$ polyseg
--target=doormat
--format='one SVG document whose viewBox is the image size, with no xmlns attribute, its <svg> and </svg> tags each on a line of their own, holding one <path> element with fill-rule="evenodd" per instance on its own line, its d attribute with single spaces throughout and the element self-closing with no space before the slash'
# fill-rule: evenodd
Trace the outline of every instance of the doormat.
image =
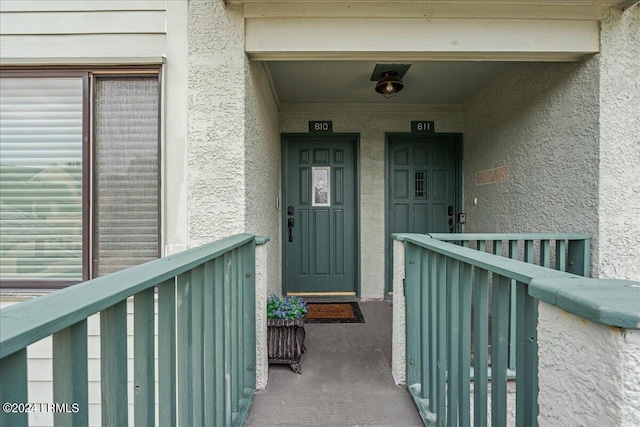
<svg viewBox="0 0 640 427">
<path fill-rule="evenodd" d="M 365 323 L 363 315 L 357 302 L 308 302 L 308 311 L 305 320 L 306 323 Z"/>
</svg>

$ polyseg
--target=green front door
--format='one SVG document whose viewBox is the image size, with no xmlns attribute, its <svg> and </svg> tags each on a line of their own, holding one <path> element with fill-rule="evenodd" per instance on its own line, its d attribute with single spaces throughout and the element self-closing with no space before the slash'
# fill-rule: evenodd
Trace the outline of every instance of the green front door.
<svg viewBox="0 0 640 427">
<path fill-rule="evenodd" d="M 283 211 L 284 263 L 284 293 L 332 293 L 355 294 L 357 289 L 356 173 L 356 151 L 357 137 L 352 135 L 319 137 L 308 135 L 283 135 L 284 195 Z"/>
<path fill-rule="evenodd" d="M 460 190 L 457 175 L 460 135 L 430 135 L 420 136 L 412 134 L 389 134 L 388 142 L 387 174 L 388 178 L 387 199 L 387 285 L 389 291 L 391 279 L 392 246 L 391 233 L 440 233 L 456 231 L 455 216 L 458 209 Z"/>
</svg>

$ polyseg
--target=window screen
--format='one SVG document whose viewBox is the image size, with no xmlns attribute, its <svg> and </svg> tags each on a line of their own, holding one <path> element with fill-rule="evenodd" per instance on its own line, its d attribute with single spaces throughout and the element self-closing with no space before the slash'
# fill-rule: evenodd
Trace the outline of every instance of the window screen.
<svg viewBox="0 0 640 427">
<path fill-rule="evenodd" d="M 0 78 L 0 279 L 5 280 L 81 280 L 83 276 L 82 239 L 82 148 L 83 126 L 83 79 L 75 78 Z"/>
<path fill-rule="evenodd" d="M 104 77 L 96 79 L 95 94 L 95 156 L 94 186 L 95 208 L 94 220 L 95 224 L 94 255 L 98 261 L 94 266 L 94 275 L 100 276 L 155 259 L 159 256 L 159 217 L 158 213 L 159 193 L 158 171 L 159 129 L 159 97 L 158 78 L 154 77 Z"/>
</svg>

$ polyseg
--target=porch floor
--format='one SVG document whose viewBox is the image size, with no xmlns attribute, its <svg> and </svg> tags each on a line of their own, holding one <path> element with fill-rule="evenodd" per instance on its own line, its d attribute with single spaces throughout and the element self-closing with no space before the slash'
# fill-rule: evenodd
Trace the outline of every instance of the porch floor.
<svg viewBox="0 0 640 427">
<path fill-rule="evenodd" d="M 269 369 L 269 381 L 266 390 L 256 394 L 245 426 L 423 426 L 422 422 L 409 394 L 406 390 L 395 385 L 391 372 L 392 305 L 388 300 L 360 303 L 366 324 L 309 324 L 305 325 L 307 351 L 301 358 L 302 375 L 294 374 L 287 365 L 272 365 Z"/>
</svg>

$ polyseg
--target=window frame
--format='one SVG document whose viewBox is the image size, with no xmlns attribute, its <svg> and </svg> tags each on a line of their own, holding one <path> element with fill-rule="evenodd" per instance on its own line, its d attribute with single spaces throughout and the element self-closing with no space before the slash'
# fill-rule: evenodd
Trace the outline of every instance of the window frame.
<svg viewBox="0 0 640 427">
<path fill-rule="evenodd" d="M 131 76 L 140 77 L 157 77 L 158 87 L 158 124 L 157 159 L 158 163 L 157 178 L 158 199 L 157 204 L 157 227 L 158 257 L 161 257 L 162 249 L 162 141 L 162 67 L 158 65 L 151 66 L 93 67 L 58 67 L 42 69 L 19 67 L 0 67 L 0 78 L 53 78 L 78 77 L 82 78 L 83 95 L 82 118 L 82 228 L 82 280 L 46 279 L 11 279 L 5 280 L 0 277 L 0 293 L 24 290 L 33 291 L 49 291 L 65 288 L 94 278 L 98 259 L 94 259 L 97 230 L 94 229 L 96 211 L 94 198 L 95 190 L 93 177 L 96 169 L 95 142 L 95 101 L 94 97 L 96 80 L 93 76 L 106 77 Z"/>
</svg>

